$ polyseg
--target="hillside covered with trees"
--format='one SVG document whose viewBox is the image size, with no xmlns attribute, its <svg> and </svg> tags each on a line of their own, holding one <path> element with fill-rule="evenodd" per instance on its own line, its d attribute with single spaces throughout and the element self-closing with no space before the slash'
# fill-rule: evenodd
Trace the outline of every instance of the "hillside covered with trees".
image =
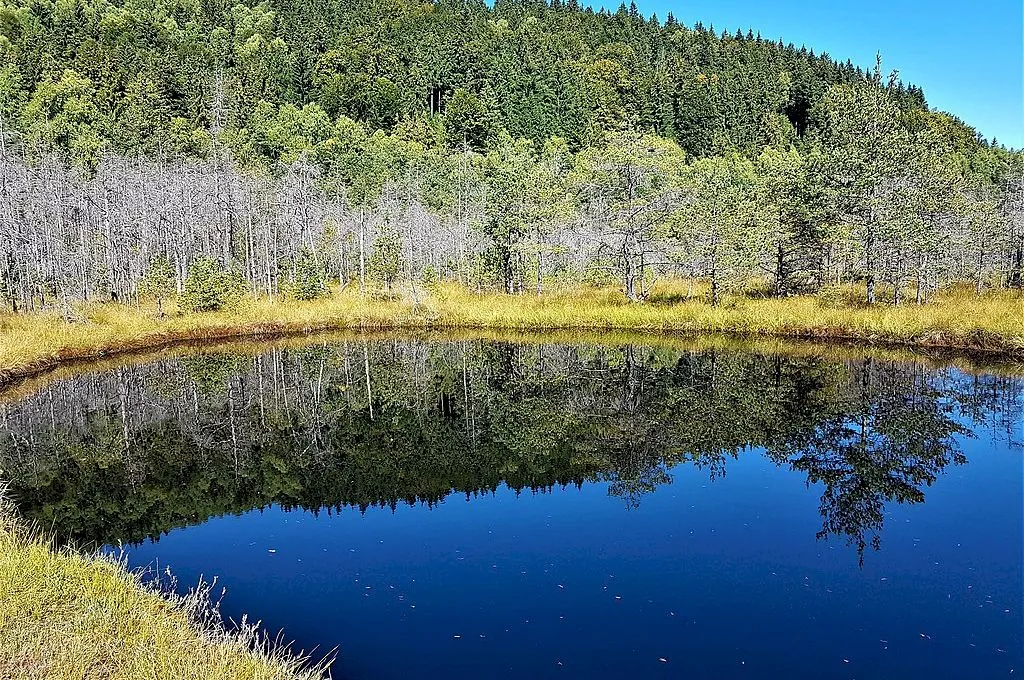
<svg viewBox="0 0 1024 680">
<path fill-rule="evenodd" d="M 978 291 L 1024 284 L 1024 162 L 1019 152 L 1005 149 L 950 115 L 928 109 L 923 91 L 883 72 L 881 61 L 867 69 L 759 36 L 640 15 L 634 5 L 608 13 L 557 0 L 407 2 L 403 0 L 275 0 L 251 4 L 221 0 L 0 0 L 0 297 L 15 311 L 81 301 L 179 297 L 187 309 L 213 309 L 246 292 L 308 299 L 349 284 L 388 294 L 444 279 L 473 288 L 538 293 L 546 286 L 615 282 L 631 300 L 643 299 L 658 276 L 707 280 L 710 301 L 755 282 L 775 295 L 823 291 L 856 281 L 869 301 L 913 296 L 920 302 L 951 282 L 968 282 Z"/>
</svg>

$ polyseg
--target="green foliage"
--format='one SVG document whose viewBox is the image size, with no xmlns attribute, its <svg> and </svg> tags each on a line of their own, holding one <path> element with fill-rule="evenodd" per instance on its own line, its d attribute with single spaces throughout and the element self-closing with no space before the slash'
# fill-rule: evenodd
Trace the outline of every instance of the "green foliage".
<svg viewBox="0 0 1024 680">
<path fill-rule="evenodd" d="M 238 303 L 244 295 L 246 286 L 244 280 L 237 272 L 223 268 L 214 258 L 201 258 L 196 260 L 189 266 L 188 275 L 184 283 L 184 289 L 180 299 L 180 306 L 187 312 L 206 312 L 227 309 Z"/>
<path fill-rule="evenodd" d="M 485 3 L 345 2 L 334 0 L 315 6 L 293 0 L 217 4 L 157 2 L 122 6 L 90 0 L 71 7 L 11 0 L 0 23 L 0 58 L 18 74 L 19 89 L 36 101 L 76 98 L 64 112 L 42 105 L 25 112 L 23 129 L 86 160 L 103 146 L 122 152 L 167 152 L 171 120 L 189 121 L 194 130 L 215 126 L 231 129 L 233 139 L 247 140 L 262 101 L 271 105 L 318 106 L 331 121 L 344 115 L 372 130 L 390 131 L 424 115 L 443 119 L 449 144 L 484 149 L 504 132 L 538 142 L 557 135 L 577 150 L 598 143 L 604 135 L 630 125 L 676 139 L 691 157 L 731 150 L 751 151 L 768 139 L 779 145 L 806 134 L 812 125 L 810 110 L 829 86 L 866 81 L 858 68 L 753 36 L 720 36 L 699 26 L 692 30 L 629 13 L 588 12 L 571 5 L 518 2 Z M 924 109 L 921 91 L 901 85 L 890 93 L 903 107 Z M 211 91 L 221 82 L 224 95 L 211 112 Z M 261 150 L 274 161 L 283 150 L 267 147 Z"/>
<path fill-rule="evenodd" d="M 821 229 L 819 216 L 812 214 L 817 203 L 810 194 L 806 160 L 792 147 L 785 151 L 768 146 L 756 159 L 758 219 L 763 223 L 765 244 L 774 254 L 774 260 L 768 268 L 776 296 L 806 288 L 807 282 L 815 282 L 819 274 L 814 268 L 826 238 Z"/>
<path fill-rule="evenodd" d="M 147 273 L 140 283 L 140 295 L 152 297 L 157 302 L 159 313 L 163 314 L 163 306 L 164 300 L 173 296 L 176 292 L 176 282 L 174 269 L 166 257 L 158 257 L 153 260 Z"/>
<path fill-rule="evenodd" d="M 98 160 L 98 154 L 103 145 L 101 113 L 96 101 L 96 93 L 94 82 L 69 68 L 56 80 L 48 78 L 41 82 L 26 105 L 23 115 L 27 136 L 30 142 L 69 150 L 76 162 L 89 166 Z"/>
<path fill-rule="evenodd" d="M 711 303 L 718 305 L 722 291 L 736 288 L 743 283 L 743 277 L 751 270 L 765 246 L 765 233 L 756 216 L 756 177 L 753 164 L 747 159 L 734 155 L 723 157 L 712 157 L 699 160 L 689 167 L 685 181 L 689 191 L 691 200 L 684 209 L 684 217 L 679 227 L 679 235 L 689 246 L 689 252 L 700 260 L 711 281 Z"/>
<path fill-rule="evenodd" d="M 644 297 L 649 279 L 648 265 L 662 257 L 671 224 L 683 202 L 681 174 L 685 167 L 685 154 L 675 142 L 651 135 L 626 132 L 608 136 L 603 144 L 580 154 L 570 181 L 588 214 L 594 219 L 597 231 L 598 255 L 611 261 L 623 285 L 623 289 L 628 298 L 635 301 Z"/>
<path fill-rule="evenodd" d="M 389 128 L 397 121 L 402 102 L 402 94 L 392 78 L 401 72 L 402 66 L 394 50 L 385 43 L 379 43 L 371 47 L 372 41 L 357 42 L 357 36 L 345 36 L 346 42 L 343 46 L 325 52 L 318 60 L 314 77 L 314 84 L 319 90 L 319 100 L 327 111 L 335 116 L 342 114 L 362 121 L 372 129 Z"/>
<path fill-rule="evenodd" d="M 301 301 L 308 301 L 324 297 L 327 293 L 326 277 L 320 260 L 313 251 L 307 248 L 302 248 L 290 267 L 289 276 L 290 280 L 287 289 L 294 298 Z"/>
<path fill-rule="evenodd" d="M 530 233 L 542 231 L 547 220 L 552 218 L 558 207 L 561 169 L 557 167 L 557 145 L 547 156 L 548 162 L 536 153 L 533 143 L 525 139 L 513 140 L 506 137 L 482 159 L 481 167 L 488 191 L 486 197 L 486 211 L 488 218 L 482 229 L 492 243 L 486 255 L 498 282 L 508 293 L 523 289 L 527 256 L 526 239 Z"/>
<path fill-rule="evenodd" d="M 295 162 L 302 154 L 318 151 L 333 133 L 331 121 L 323 110 L 316 104 L 309 104 L 301 108 L 291 104 L 286 104 L 276 107 L 265 101 L 259 101 L 253 114 L 250 132 L 254 146 L 263 157 L 278 158 L 287 163 Z"/>
<path fill-rule="evenodd" d="M 1024 239 L 1011 186 L 1022 172 L 1020 154 L 999 148 L 953 116 L 929 110 L 920 89 L 870 71 L 776 41 L 644 18 L 638 11 L 594 12 L 570 3 L 515 0 L 494 3 L 261 0 L 215 3 L 8 0 L 0 9 L 0 151 L 33 162 L 41 153 L 58 152 L 90 176 L 105 159 L 149 157 L 188 178 L 192 158 L 208 158 L 220 212 L 233 214 L 215 240 L 200 238 L 184 252 L 213 254 L 252 277 L 260 249 L 265 272 L 252 286 L 275 293 L 272 271 L 311 242 L 323 253 L 323 269 L 351 277 L 351 249 L 333 259 L 318 237 L 286 238 L 281 253 L 243 241 L 242 233 L 287 220 L 288 228 L 320 229 L 328 220 L 301 209 L 317 191 L 329 196 L 331 214 L 381 212 L 381 222 L 417 201 L 462 241 L 437 276 L 522 293 L 548 276 L 617 278 L 630 299 L 642 300 L 650 282 L 666 272 L 713 279 L 715 291 L 740 288 L 744 277 L 771 278 L 776 295 L 820 288 L 829 278 L 864 281 L 871 302 L 877 286 L 917 283 L 920 301 L 941 282 L 968 277 L 1024 286 Z M 392 222 L 381 245 L 367 244 L 372 272 L 389 291 L 404 266 L 414 278 L 426 262 L 401 262 L 392 240 L 404 238 L 412 260 L 424 235 L 407 236 L 404 223 Z M 38 266 L 3 264 L 1 285 L 24 299 L 81 285 L 91 291 L 92 270 L 68 282 Z M 310 170 L 295 194 L 238 202 L 235 189 L 287 175 L 297 162 Z M 233 221 L 244 205 L 259 214 L 244 226 Z M 240 168 L 251 175 L 235 183 L 225 176 Z M 126 268 L 137 278 L 145 261 Z M 105 226 L 101 238 L 119 238 Z M 293 216 L 279 221 L 275 209 Z"/>
<path fill-rule="evenodd" d="M 13 64 L 6 64 L 0 68 L 0 142 L 5 148 L 8 143 L 8 138 L 13 138 L 13 132 L 24 103 L 26 96 L 21 75 Z M 4 50 L 0 48 L 0 57 L 4 55 Z"/>
<path fill-rule="evenodd" d="M 465 89 L 459 88 L 453 94 L 446 106 L 443 118 L 448 142 L 451 148 L 457 149 L 467 145 L 471 148 L 481 149 L 491 137 L 493 124 L 489 108 L 481 98 Z"/>
<path fill-rule="evenodd" d="M 421 276 L 422 283 L 427 286 L 432 286 L 438 283 L 440 279 L 437 271 L 435 267 L 429 265 L 423 268 Z"/>
<path fill-rule="evenodd" d="M 904 281 L 913 267 L 917 266 L 921 277 L 921 258 L 927 258 L 928 250 L 936 246 L 938 216 L 947 212 L 943 204 L 954 192 L 953 177 L 935 150 L 936 138 L 925 128 L 915 135 L 910 129 L 917 117 L 908 118 L 908 114 L 882 87 L 880 62 L 876 65 L 872 85 L 835 86 L 826 93 L 812 112 L 816 125 L 820 151 L 813 158 L 811 170 L 820 187 L 824 204 L 835 220 L 848 226 L 848 233 L 863 262 L 867 302 L 875 303 L 877 281 L 885 278 L 893 285 L 897 304 Z"/>
<path fill-rule="evenodd" d="M 389 296 L 402 271 L 404 262 L 401 239 L 398 233 L 392 228 L 385 226 L 378 235 L 374 242 L 373 250 L 369 260 L 369 273 L 383 285 L 385 294 Z"/>
</svg>

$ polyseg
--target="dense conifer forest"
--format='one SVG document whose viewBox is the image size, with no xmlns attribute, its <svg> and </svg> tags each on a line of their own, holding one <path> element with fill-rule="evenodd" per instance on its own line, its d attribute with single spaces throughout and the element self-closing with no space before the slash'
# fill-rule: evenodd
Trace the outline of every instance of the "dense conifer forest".
<svg viewBox="0 0 1024 680">
<path fill-rule="evenodd" d="M 64 307 L 79 301 L 178 297 L 186 309 L 211 309 L 247 292 L 309 299 L 348 285 L 391 296 L 447 279 L 475 289 L 538 294 L 547 286 L 618 284 L 630 299 L 641 301 L 659 276 L 704 280 L 709 302 L 753 285 L 769 295 L 827 291 L 856 282 L 867 301 L 927 300 L 936 290 L 958 281 L 977 289 L 1021 287 L 1024 276 L 1024 161 L 951 115 L 929 109 L 924 92 L 878 64 L 856 65 L 758 35 L 640 14 L 634 4 L 609 13 L 558 0 L 500 0 L 491 7 L 477 0 L 278 0 L 250 3 L 208 0 L 0 0 L 0 296 L 9 310 Z"/>
</svg>

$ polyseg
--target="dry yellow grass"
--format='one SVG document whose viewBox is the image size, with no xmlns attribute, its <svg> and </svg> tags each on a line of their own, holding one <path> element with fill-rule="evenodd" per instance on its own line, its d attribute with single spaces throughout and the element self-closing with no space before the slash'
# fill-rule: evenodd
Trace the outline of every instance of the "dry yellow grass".
<svg viewBox="0 0 1024 680">
<path fill-rule="evenodd" d="M 136 680 L 162 678 L 188 680 L 290 680 L 321 677 L 321 668 L 302 668 L 300 660 L 287 658 L 283 651 L 274 651 L 253 626 L 246 626 L 230 636 L 207 618 L 205 626 L 199 616 L 206 595 L 201 591 L 189 598 L 170 599 L 145 588 L 137 574 L 127 572 L 121 564 L 107 558 L 84 556 L 69 549 L 56 550 L 20 525 L 8 503 L 0 501 L 0 679 L 83 679 Z"/>
<path fill-rule="evenodd" d="M 1024 354 L 1024 298 L 1013 292 L 994 292 L 978 297 L 966 292 L 943 292 L 927 305 L 878 305 L 870 307 L 844 301 L 829 303 L 811 295 L 780 299 L 733 297 L 717 308 L 698 300 L 686 300 L 680 285 L 669 283 L 656 290 L 650 302 L 630 304 L 614 289 L 587 289 L 546 294 L 540 298 L 529 295 L 475 294 L 455 286 L 439 286 L 417 304 L 407 300 L 375 300 L 350 290 L 322 300 L 307 303 L 267 299 L 249 300 L 234 311 L 197 314 L 171 314 L 159 319 L 151 308 L 136 309 L 114 304 L 86 306 L 76 311 L 81 320 L 69 322 L 54 313 L 0 316 L 0 382 L 48 369 L 68 359 L 95 358 L 122 352 L 157 347 L 180 341 L 269 336 L 327 330 L 435 329 L 626 331 L 681 334 L 716 333 L 744 337 L 774 337 L 855 341 L 892 346 L 936 347 Z"/>
</svg>

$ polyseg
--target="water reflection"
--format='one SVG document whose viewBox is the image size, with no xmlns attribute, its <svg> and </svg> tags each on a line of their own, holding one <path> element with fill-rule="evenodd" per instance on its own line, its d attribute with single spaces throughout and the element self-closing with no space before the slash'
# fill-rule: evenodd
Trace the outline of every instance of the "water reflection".
<svg viewBox="0 0 1024 680">
<path fill-rule="evenodd" d="M 135 542 L 217 515 L 277 504 L 287 508 L 327 509 L 438 502 L 451 493 L 480 494 L 505 484 L 518 491 L 607 480 L 609 491 L 632 509 L 671 479 L 667 469 L 684 463 L 706 471 L 711 480 L 728 473 L 729 461 L 741 455 L 760 455 L 804 478 L 812 493 L 820 493 L 821 539 L 837 535 L 855 546 L 861 561 L 868 546 L 879 550 L 887 503 L 923 503 L 926 489 L 951 466 L 968 464 L 957 442 L 972 435 L 972 424 L 996 425 L 1010 437 L 1022 417 L 1019 380 L 868 359 L 845 361 L 721 351 L 688 352 L 644 347 L 529 345 L 481 341 L 451 342 L 353 341 L 247 353 L 209 352 L 59 380 L 17 403 L 0 406 L 0 470 L 24 514 L 63 537 L 90 544 Z"/>
</svg>

